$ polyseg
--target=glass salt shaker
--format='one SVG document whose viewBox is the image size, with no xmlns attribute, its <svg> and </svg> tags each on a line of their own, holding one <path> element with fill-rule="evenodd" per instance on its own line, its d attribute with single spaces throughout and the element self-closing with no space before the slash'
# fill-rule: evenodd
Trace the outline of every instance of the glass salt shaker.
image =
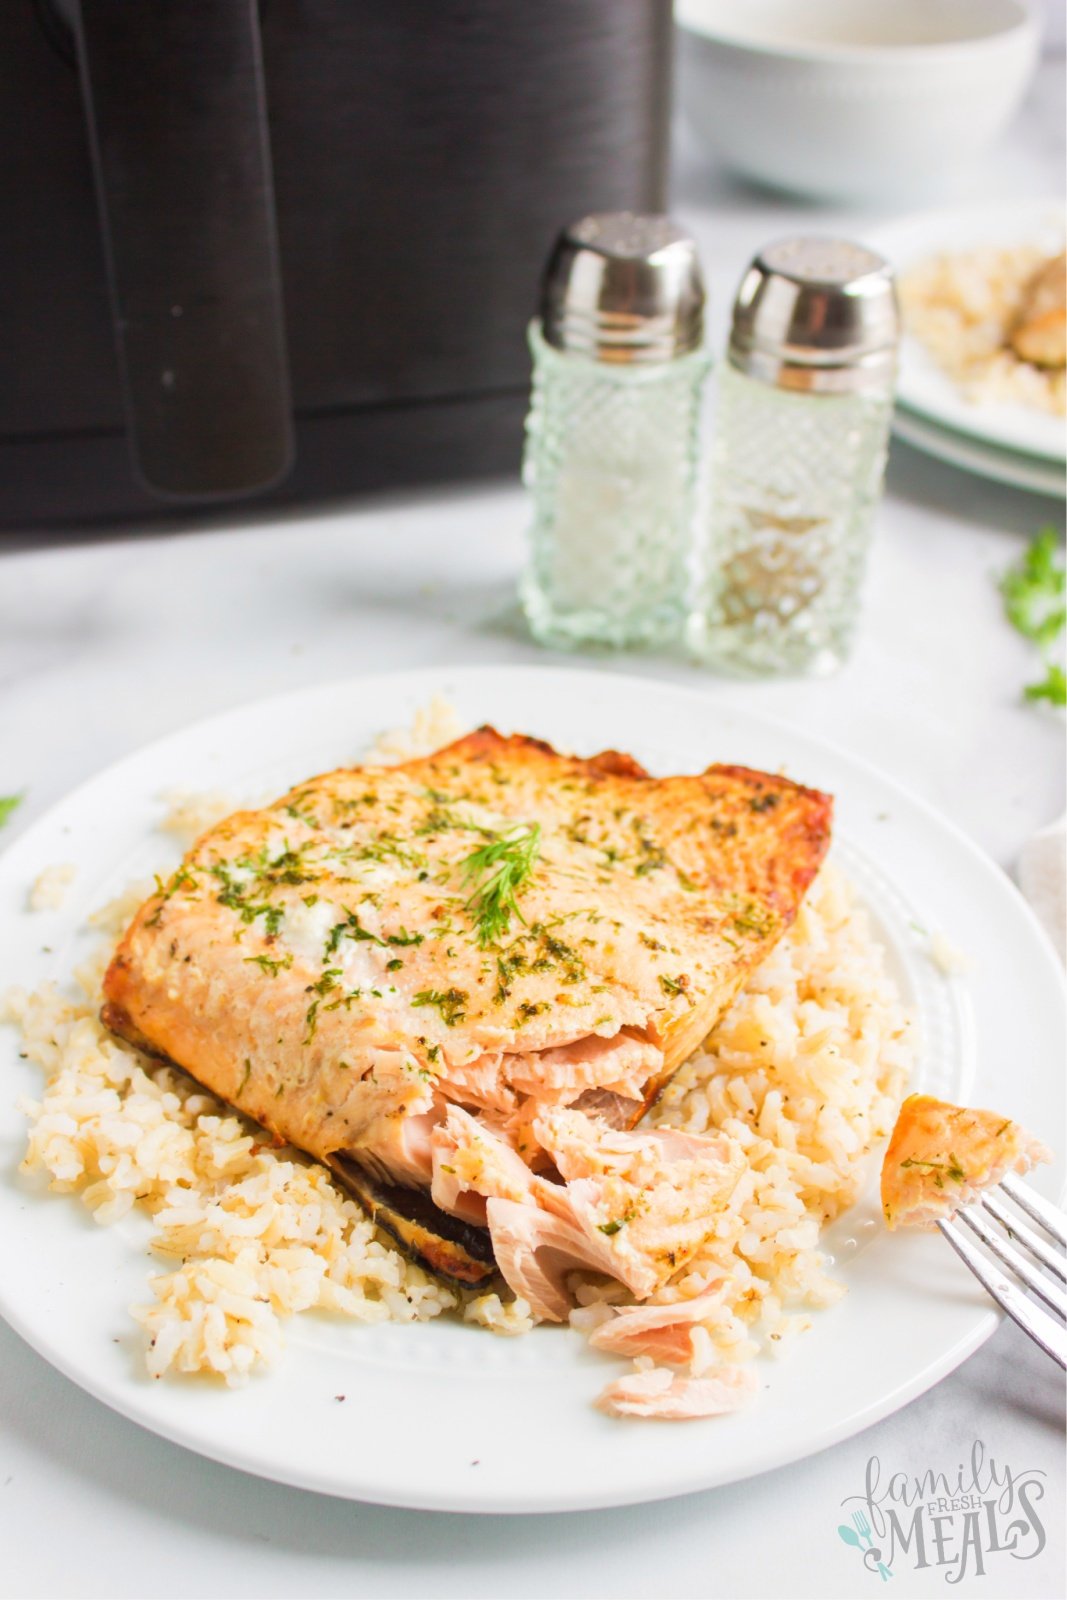
<svg viewBox="0 0 1067 1600">
<path fill-rule="evenodd" d="M 702 551 L 701 602 L 691 622 L 691 640 L 706 659 L 729 670 L 754 674 L 832 672 L 847 656 L 856 617 L 872 522 L 883 479 L 893 398 L 899 325 L 893 277 L 886 261 L 865 247 L 837 239 L 795 238 L 770 245 L 753 260 L 736 297 L 727 357 L 720 371 L 711 460 L 710 510 Z"/>
<path fill-rule="evenodd" d="M 641 646 L 662 643 L 685 629 L 701 395 L 710 360 L 702 350 L 704 291 L 695 243 L 666 216 L 615 213 L 586 216 L 560 234 L 543 278 L 540 315 L 528 329 L 534 369 L 523 474 L 532 502 L 528 564 L 519 589 L 530 627 L 539 641 L 556 646 Z"/>
</svg>

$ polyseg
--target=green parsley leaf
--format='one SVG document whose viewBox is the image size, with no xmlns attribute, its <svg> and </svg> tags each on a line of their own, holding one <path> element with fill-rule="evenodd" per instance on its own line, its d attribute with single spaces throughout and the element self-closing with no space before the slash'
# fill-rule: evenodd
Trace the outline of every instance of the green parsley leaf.
<svg viewBox="0 0 1067 1600">
<path fill-rule="evenodd" d="M 1058 557 L 1058 540 L 1055 528 L 1050 525 L 1042 529 L 1031 542 L 1021 559 L 1005 573 L 1000 584 L 1006 617 L 1018 632 L 1044 649 L 1053 644 L 1067 621 L 1067 612 L 1063 604 L 1067 578 L 1063 563 Z"/>
<path fill-rule="evenodd" d="M 1055 663 L 1049 663 L 1043 680 L 1025 687 L 1024 692 L 1025 698 L 1030 701 L 1048 700 L 1052 705 L 1063 707 L 1067 702 L 1067 676 L 1061 666 Z"/>
<path fill-rule="evenodd" d="M 453 987 L 446 991 L 424 990 L 416 993 L 411 1003 L 415 1007 L 432 1006 L 438 1009 L 443 1020 L 447 1026 L 451 1027 L 464 1020 L 466 1002 L 468 997 L 465 991 Z"/>
<path fill-rule="evenodd" d="M 7 796 L 0 796 L 0 828 L 6 823 L 21 803 L 24 797 L 21 793 Z"/>
<path fill-rule="evenodd" d="M 1059 552 L 1056 530 L 1048 525 L 1037 534 L 1020 560 L 1003 575 L 1000 585 L 1006 617 L 1020 634 L 1034 643 L 1045 658 L 1045 677 L 1023 689 L 1025 699 L 1032 702 L 1044 700 L 1055 706 L 1067 705 L 1067 676 L 1062 665 L 1048 659 L 1067 625 L 1067 606 L 1064 601 L 1067 590 L 1067 572 Z"/>
<path fill-rule="evenodd" d="M 245 959 L 245 964 L 256 964 L 266 973 L 276 978 L 280 971 L 289 969 L 293 962 L 293 956 L 290 952 L 276 959 L 270 957 L 265 954 L 259 954 Z"/>
</svg>

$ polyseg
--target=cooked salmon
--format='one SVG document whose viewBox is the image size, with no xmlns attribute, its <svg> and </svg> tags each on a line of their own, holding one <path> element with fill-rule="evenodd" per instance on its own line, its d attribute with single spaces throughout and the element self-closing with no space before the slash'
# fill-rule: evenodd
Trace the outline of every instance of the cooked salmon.
<svg viewBox="0 0 1067 1600">
<path fill-rule="evenodd" d="M 507 1282 L 542 1320 L 565 1321 L 572 1305 L 568 1283 L 571 1273 L 589 1272 L 613 1278 L 641 1301 L 660 1289 L 691 1259 L 711 1235 L 746 1166 L 739 1145 L 723 1136 L 703 1137 L 656 1129 L 627 1134 L 572 1108 L 551 1107 L 532 1124 L 536 1143 L 551 1159 L 554 1182 L 532 1173 L 524 1189 L 517 1192 L 513 1173 L 492 1149 L 493 1137 L 475 1124 L 460 1130 L 449 1112 L 447 1139 L 447 1168 L 461 1183 L 485 1197 L 485 1214 L 498 1264 Z"/>
<path fill-rule="evenodd" d="M 1061 253 L 1058 257 L 1046 261 L 1035 273 L 1026 288 L 1021 308 L 1010 341 L 1017 355 L 1025 361 L 1051 369 L 1062 368 L 1067 364 L 1067 255 Z"/>
<path fill-rule="evenodd" d="M 705 1292 L 686 1301 L 611 1308 L 590 1334 L 590 1346 L 605 1353 L 634 1358 L 647 1357 L 681 1367 L 689 1363 L 694 1353 L 692 1337 L 694 1327 L 713 1315 L 720 1306 L 724 1284 L 720 1281 Z"/>
<path fill-rule="evenodd" d="M 627 1133 L 791 922 L 829 844 L 831 799 L 781 777 L 730 766 L 659 780 L 616 751 L 585 760 L 485 728 L 426 758 L 391 767 L 348 768 L 305 781 L 266 809 L 235 814 L 202 837 L 177 871 L 140 909 L 118 947 L 105 980 L 105 1020 L 116 1033 L 171 1060 L 275 1135 L 325 1162 L 408 1248 L 461 1282 L 480 1282 L 498 1266 L 517 1293 L 536 1281 L 542 1315 L 564 1317 L 569 1301 L 559 1262 L 615 1276 L 639 1297 L 652 1293 L 707 1235 L 742 1166 L 729 1140 Z"/>
<path fill-rule="evenodd" d="M 598 1397 L 597 1404 L 610 1415 L 677 1420 L 688 1420 L 726 1413 L 744 1404 L 756 1390 L 757 1380 L 750 1369 L 734 1366 L 721 1368 L 707 1377 L 693 1378 L 674 1374 L 668 1369 L 655 1367 L 646 1371 L 636 1371 L 608 1384 Z"/>
<path fill-rule="evenodd" d="M 921 1094 L 913 1094 L 904 1100 L 884 1158 L 881 1177 L 882 1209 L 888 1226 L 929 1226 L 948 1218 L 1010 1172 L 1025 1173 L 1037 1162 L 1051 1160 L 1051 1151 L 1011 1119 L 992 1111 L 961 1107 Z"/>
</svg>

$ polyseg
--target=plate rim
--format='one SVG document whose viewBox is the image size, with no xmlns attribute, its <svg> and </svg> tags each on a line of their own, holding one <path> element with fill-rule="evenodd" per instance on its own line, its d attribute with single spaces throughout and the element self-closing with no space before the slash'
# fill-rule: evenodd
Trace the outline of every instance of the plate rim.
<svg viewBox="0 0 1067 1600">
<path fill-rule="evenodd" d="M 894 411 L 891 426 L 892 434 L 904 443 L 933 459 L 976 477 L 1050 499 L 1060 499 L 1067 490 L 1067 465 L 988 444 L 974 435 L 961 433 L 898 401 Z"/>
<path fill-rule="evenodd" d="M 228 1447 L 198 1435 L 195 1428 L 152 1414 L 143 1400 L 153 1389 L 111 1384 L 107 1377 L 68 1360 L 16 1305 L 10 1305 L 4 1284 L 0 1281 L 0 1314 L 38 1354 L 78 1387 L 151 1434 L 252 1476 L 344 1499 L 413 1509 L 488 1514 L 539 1514 L 649 1503 L 736 1482 L 804 1459 L 870 1427 L 931 1388 L 982 1345 L 1003 1319 L 991 1305 L 976 1312 L 973 1325 L 918 1373 L 854 1411 L 808 1433 L 802 1442 L 783 1451 L 771 1441 L 738 1469 L 694 1481 L 691 1468 L 680 1467 L 684 1482 L 668 1477 L 652 1486 L 560 1498 L 525 1490 L 521 1496 L 487 1502 L 484 1493 L 400 1494 L 364 1483 L 340 1483 L 327 1472 L 286 1471 L 245 1452 L 238 1443 Z M 511 677 L 563 681 L 588 676 L 623 690 L 629 685 L 673 697 L 705 709 L 716 706 L 714 687 L 588 667 L 542 663 L 472 663 L 425 665 L 392 672 L 351 675 L 252 699 L 176 728 L 93 772 L 21 829 L 0 852 L 0 878 L 18 871 L 23 855 L 32 861 L 35 843 L 60 814 L 103 780 L 111 780 L 189 734 L 209 735 L 254 710 L 261 711 L 319 695 L 356 695 L 370 685 L 429 696 L 453 679 L 466 680 L 472 690 L 478 678 Z M 1037 938 L 1048 974 L 1066 999 L 1064 975 L 1052 943 L 1029 904 L 1005 872 L 957 823 L 907 786 L 833 740 L 793 727 L 781 718 L 727 701 L 720 708 L 761 732 L 803 742 L 816 756 L 821 752 L 875 781 L 890 797 L 897 796 L 955 839 L 976 871 L 1001 894 L 1007 892 Z"/>
</svg>

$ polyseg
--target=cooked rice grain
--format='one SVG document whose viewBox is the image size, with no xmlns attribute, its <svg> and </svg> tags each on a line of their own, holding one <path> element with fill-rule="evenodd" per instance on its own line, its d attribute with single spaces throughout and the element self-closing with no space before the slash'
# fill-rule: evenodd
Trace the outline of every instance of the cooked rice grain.
<svg viewBox="0 0 1067 1600">
<path fill-rule="evenodd" d="M 416 712 L 411 727 L 390 730 L 380 735 L 368 752 L 365 759 L 368 763 L 395 764 L 428 756 L 445 745 L 461 737 L 467 730 L 462 723 L 455 708 L 444 696 L 438 694 L 433 696 L 429 704 Z"/>
<path fill-rule="evenodd" d="M 163 832 L 173 834 L 185 850 L 202 834 L 223 820 L 238 808 L 234 798 L 220 791 L 198 792 L 177 789 L 164 792 L 160 797 L 167 809 L 159 825 Z"/>
<path fill-rule="evenodd" d="M 839 870 L 827 865 L 811 888 L 793 927 L 751 977 L 736 1001 L 697 1054 L 681 1068 L 652 1114 L 652 1121 L 700 1133 L 717 1127 L 739 1140 L 749 1166 L 722 1217 L 715 1238 L 671 1285 L 674 1298 L 689 1299 L 723 1276 L 727 1284 L 719 1315 L 705 1326 L 722 1352 L 740 1358 L 754 1351 L 754 1331 L 778 1350 L 808 1323 L 788 1311 L 831 1304 L 845 1289 L 829 1275 L 818 1242 L 820 1227 L 854 1202 L 867 1176 L 870 1153 L 889 1133 L 913 1063 L 913 1028 L 866 916 Z"/>
<path fill-rule="evenodd" d="M 28 895 L 28 908 L 35 912 L 59 909 L 62 905 L 68 889 L 76 876 L 77 868 L 71 864 L 55 864 L 44 869 L 35 880 Z"/>
<path fill-rule="evenodd" d="M 315 1307 L 361 1321 L 426 1320 L 458 1305 L 458 1296 L 385 1243 L 359 1207 L 335 1190 L 326 1171 L 292 1151 L 261 1145 L 261 1135 L 177 1070 L 161 1065 L 110 1035 L 99 1020 L 99 992 L 71 1002 L 50 986 L 31 994 L 13 990 L 6 998 L 6 1016 L 22 1030 L 23 1050 L 46 1074 L 42 1099 L 22 1102 L 31 1125 L 23 1172 L 47 1174 L 52 1190 L 78 1193 L 100 1223 L 114 1223 L 137 1204 L 155 1217 L 151 1251 L 177 1267 L 149 1281 L 156 1300 L 132 1311 L 149 1336 L 146 1364 L 155 1377 L 168 1370 L 219 1374 L 232 1384 L 274 1363 L 282 1347 L 281 1318 Z"/>
</svg>

